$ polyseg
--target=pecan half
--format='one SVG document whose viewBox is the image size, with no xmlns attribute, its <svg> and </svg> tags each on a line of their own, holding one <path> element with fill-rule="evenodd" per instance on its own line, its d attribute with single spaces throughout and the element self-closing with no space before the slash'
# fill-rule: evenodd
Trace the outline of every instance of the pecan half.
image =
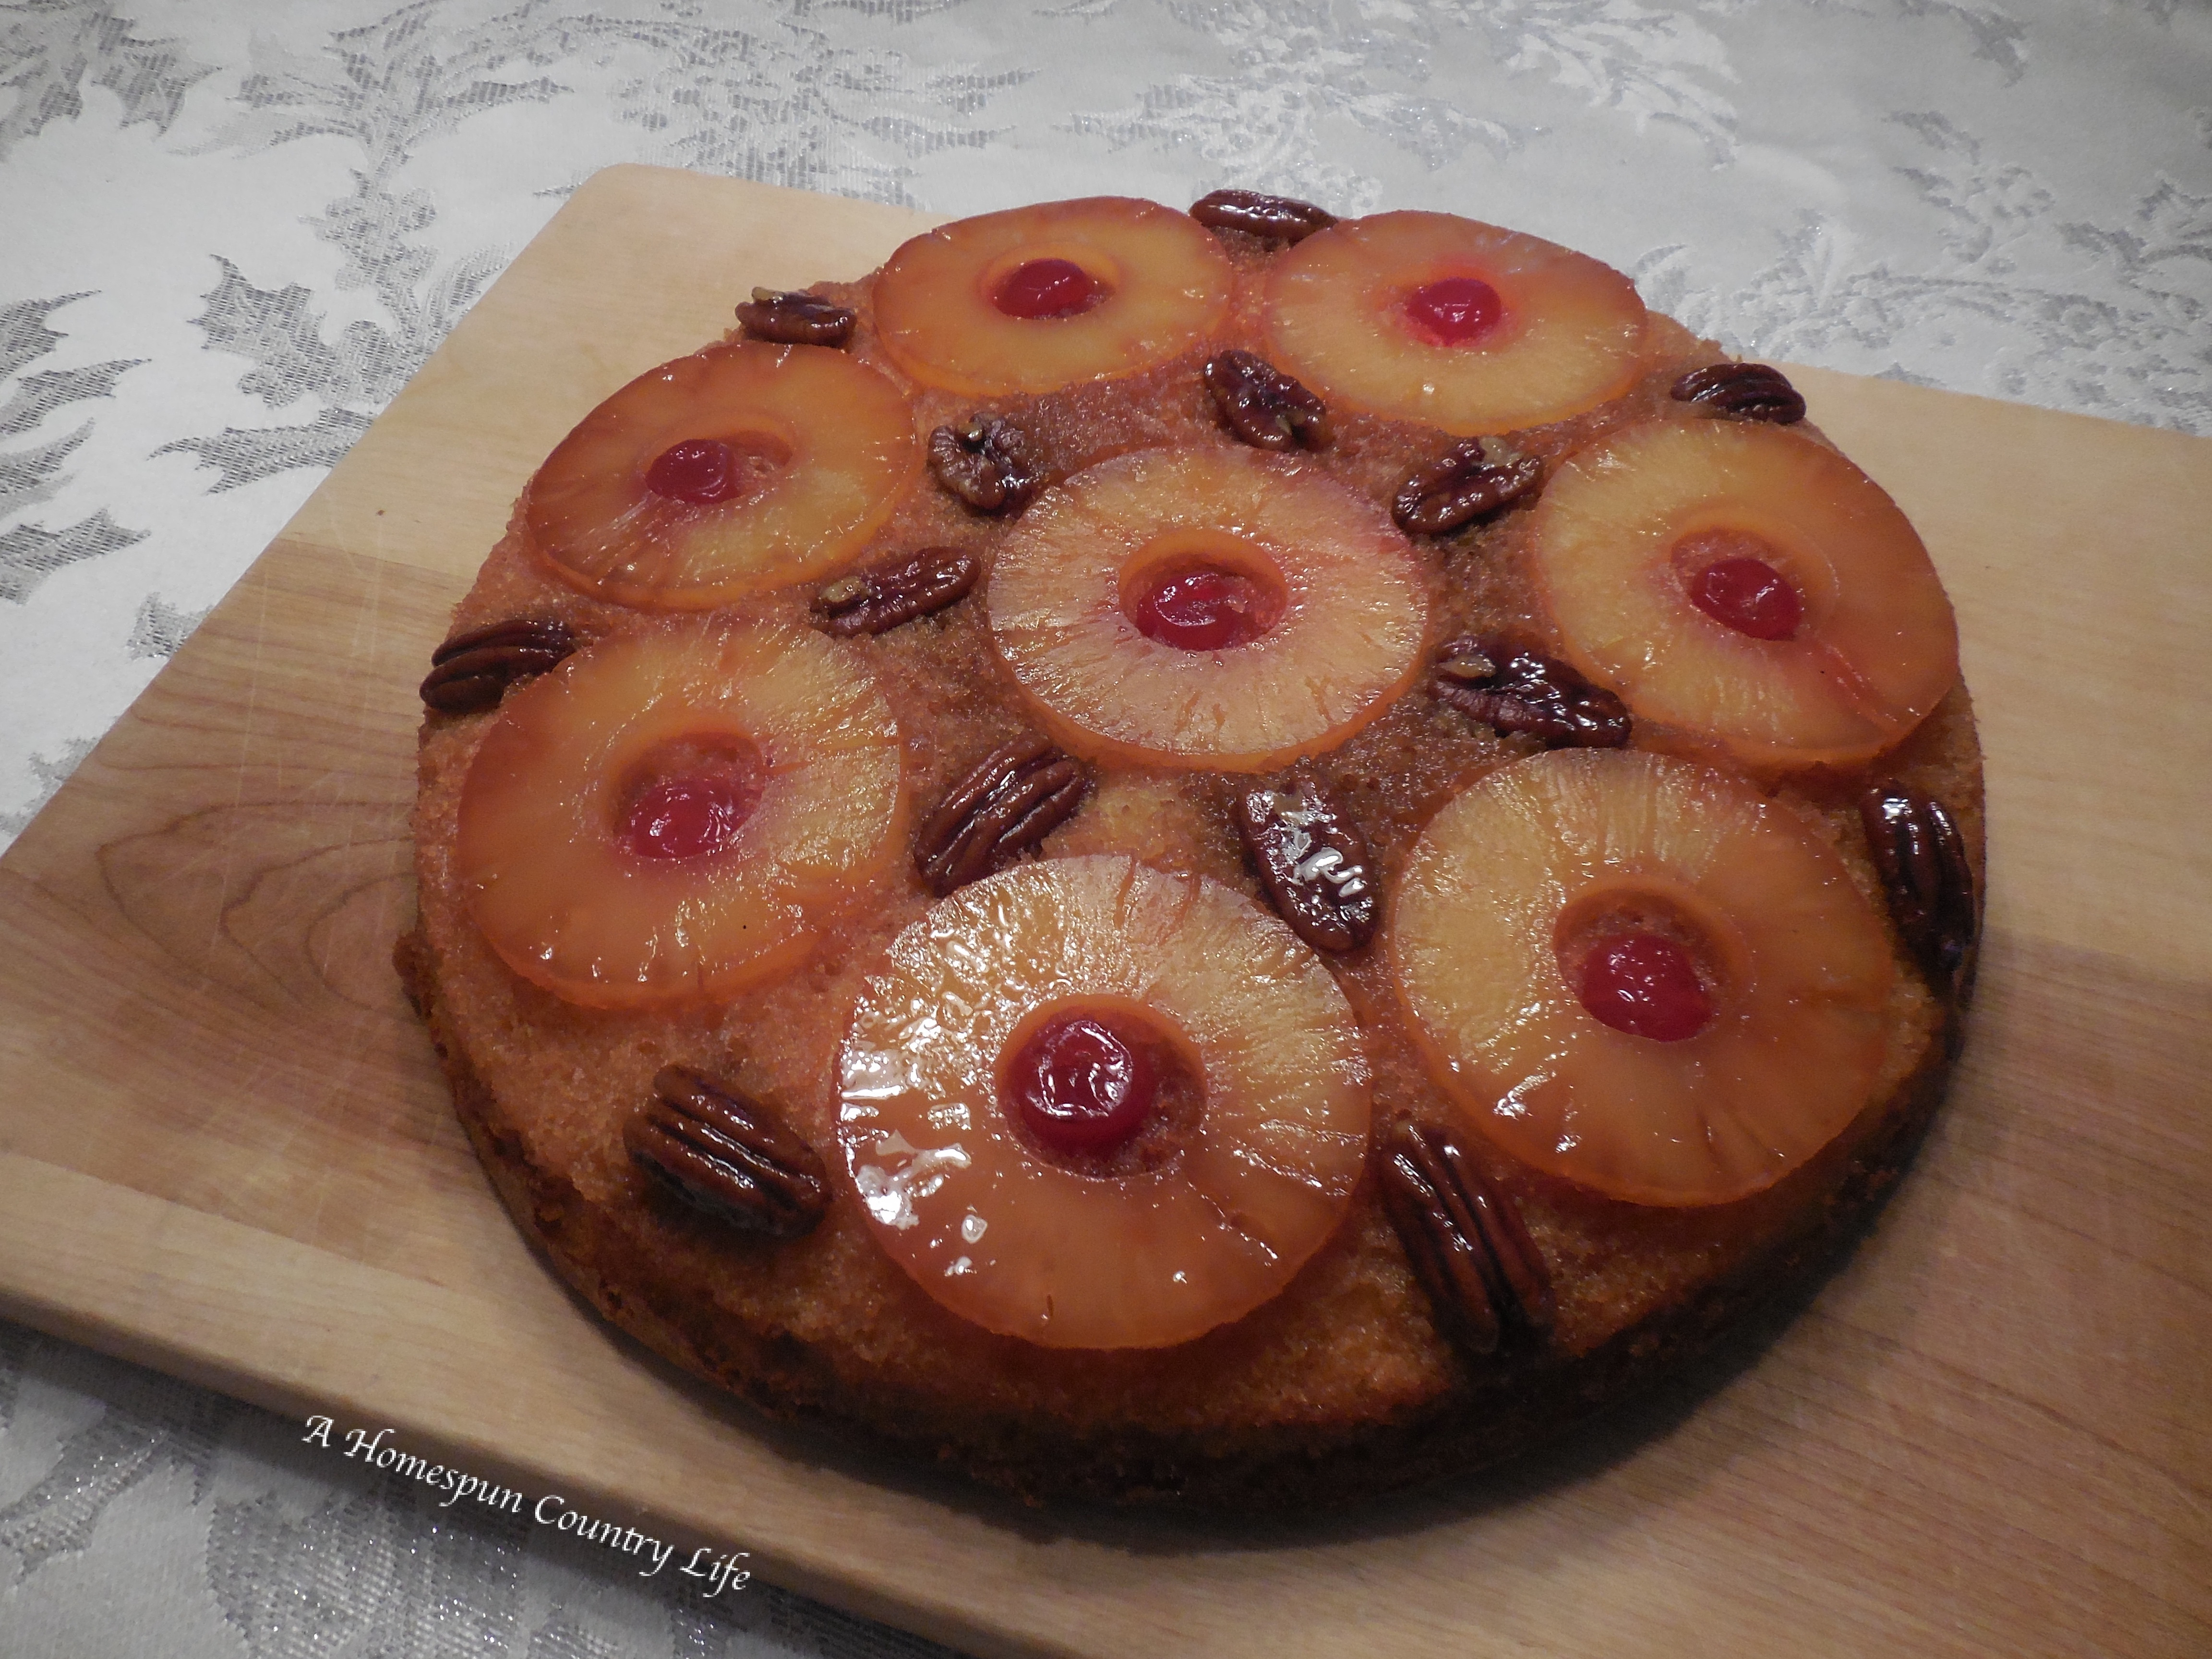
<svg viewBox="0 0 2212 1659">
<path fill-rule="evenodd" d="M 1555 1318 L 1555 1302 L 1546 1264 L 1510 1200 L 1493 1188 L 1448 1131 L 1426 1129 L 1401 1116 L 1385 1132 L 1381 1188 L 1385 1207 L 1448 1335 L 1475 1355 L 1492 1354 L 1510 1337 L 1540 1340 L 1549 1334 Z"/>
<path fill-rule="evenodd" d="M 1302 776 L 1287 791 L 1262 787 L 1244 790 L 1238 797 L 1233 815 L 1243 843 L 1275 909 L 1300 937 L 1319 951 L 1340 952 L 1358 948 L 1370 940 L 1379 919 L 1379 872 L 1374 868 L 1366 840 L 1341 803 L 1319 781 Z"/>
<path fill-rule="evenodd" d="M 1732 417 L 1790 424 L 1803 419 L 1807 411 L 1803 398 L 1781 373 L 1769 366 L 1754 363 L 1723 363 L 1692 371 L 1679 378 L 1670 390 L 1670 397 Z"/>
<path fill-rule="evenodd" d="M 1872 860 L 1882 882 L 1898 931 L 1940 995 L 1961 1005 L 1971 994 L 1978 921 L 1974 879 L 1963 836 L 1948 809 L 1932 796 L 1894 784 L 1875 786 L 1861 800 L 1860 810 Z"/>
<path fill-rule="evenodd" d="M 836 637 L 878 635 L 950 606 L 972 590 L 981 568 L 974 555 L 950 546 L 925 548 L 902 561 L 848 574 L 826 584 L 817 592 L 811 605 L 817 627 Z"/>
<path fill-rule="evenodd" d="M 1521 499 L 1536 488 L 1542 477 L 1542 462 L 1499 446 L 1494 457 L 1486 449 L 1484 439 L 1472 438 L 1461 441 L 1437 460 L 1409 476 L 1393 501 L 1393 520 L 1408 533 L 1441 536 Z"/>
<path fill-rule="evenodd" d="M 795 1238 L 811 1231 L 821 1218 L 829 1200 L 826 1172 L 820 1157 L 774 1109 L 688 1066 L 671 1065 L 657 1073 L 645 1110 L 624 1127 L 624 1143 L 634 1162 L 696 1206 L 742 1228 L 780 1238 Z"/>
<path fill-rule="evenodd" d="M 1628 741 L 1632 722 L 1617 696 L 1590 683 L 1569 665 L 1498 639 L 1460 638 L 1441 650 L 1431 688 L 1438 700 L 1504 734 L 1534 736 L 1547 747 L 1620 747 Z"/>
<path fill-rule="evenodd" d="M 939 897 L 1007 865 L 1064 822 L 1077 810 L 1090 786 L 1085 769 L 1041 737 L 1031 734 L 995 750 L 957 787 L 923 827 L 915 848 L 917 868 Z"/>
<path fill-rule="evenodd" d="M 1337 222 L 1336 217 L 1316 205 L 1299 200 L 1238 189 L 1224 189 L 1211 192 L 1192 205 L 1189 216 L 1209 228 L 1237 230 L 1291 244 Z"/>
<path fill-rule="evenodd" d="M 420 684 L 419 696 L 427 707 L 447 714 L 473 713 L 497 706 L 508 686 L 546 672 L 577 649 L 578 639 L 565 623 L 552 618 L 519 618 L 476 629 L 447 640 L 433 652 L 431 672 Z"/>
<path fill-rule="evenodd" d="M 756 286 L 750 301 L 738 305 L 735 313 L 748 337 L 775 343 L 841 347 L 848 342 L 857 319 L 853 310 L 824 298 L 801 291 L 780 291 Z"/>
<path fill-rule="evenodd" d="M 1252 353 L 1232 349 L 1208 361 L 1203 369 L 1204 382 L 1226 422 L 1241 440 L 1263 449 L 1279 451 L 1301 447 L 1316 449 L 1328 443 L 1333 430 L 1323 401 L 1308 389 Z"/>
<path fill-rule="evenodd" d="M 932 433 L 928 447 L 929 465 L 943 488 L 969 506 L 985 513 L 1019 511 L 1044 484 L 1044 475 L 1029 436 L 1020 428 L 1002 417 L 977 413 L 961 427 L 940 426 Z"/>
</svg>

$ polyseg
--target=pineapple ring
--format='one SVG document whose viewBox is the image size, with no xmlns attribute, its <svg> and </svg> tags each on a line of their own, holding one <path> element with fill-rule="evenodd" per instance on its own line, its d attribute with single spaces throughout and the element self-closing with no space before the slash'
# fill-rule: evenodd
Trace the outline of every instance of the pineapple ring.
<svg viewBox="0 0 2212 1659">
<path fill-rule="evenodd" d="M 572 1004 L 640 1009 L 721 1000 L 793 963 L 810 945 L 810 923 L 885 867 L 896 848 L 901 813 L 900 736 L 886 699 L 843 651 L 811 632 L 760 623 L 719 627 L 702 622 L 634 635 L 579 651 L 550 674 L 507 697 L 471 763 L 460 799 L 456 867 L 487 941 L 514 971 Z M 641 857 L 619 838 L 641 771 L 675 746 L 724 747 L 759 757 L 758 796 L 726 847 L 690 858 Z"/>
<path fill-rule="evenodd" d="M 939 1304 L 981 1328 L 1054 1348 L 1157 1347 L 1183 1342 L 1250 1311 L 1277 1295 L 1339 1224 L 1364 1169 L 1370 1107 L 1360 1030 L 1344 995 L 1318 957 L 1273 915 L 1220 883 L 1158 872 L 1123 856 L 1097 855 L 1021 866 L 958 890 L 902 933 L 860 1000 L 842 1051 L 839 1139 L 850 1176 L 884 1249 Z M 1206 1101 L 1193 1137 L 1162 1167 L 1107 1179 L 1049 1162 L 1013 1130 L 998 1093 L 1000 1057 L 1052 1006 L 1105 1001 L 1143 1008 L 1170 1028 L 1202 1075 Z"/>
<path fill-rule="evenodd" d="M 1630 428 L 1570 457 L 1551 482 L 1530 520 L 1535 570 L 1574 665 L 1620 696 L 1635 715 L 1713 738 L 1746 764 L 1790 768 L 1863 763 L 1905 738 L 1949 691 L 1960 674 L 1955 624 L 1948 597 L 1919 538 L 1892 500 L 1847 459 L 1811 439 L 1771 424 L 1711 421 L 1656 421 Z M 1791 639 L 1757 639 L 1709 616 L 1692 603 L 1681 554 L 1709 535 L 1721 546 L 1748 538 L 1799 593 L 1803 612 Z"/>
<path fill-rule="evenodd" d="M 1887 933 L 1835 852 L 1804 823 L 1741 781 L 1690 763 L 1641 750 L 1559 750 L 1494 771 L 1444 805 L 1419 839 L 1395 897 L 1391 945 L 1401 986 L 1431 1066 L 1496 1144 L 1529 1165 L 1623 1200 L 1675 1206 L 1724 1203 L 1768 1187 L 1832 1141 L 1870 1101 L 1885 1055 L 1885 1023 L 1896 969 Z M 1607 911 L 1668 915 L 1701 937 L 1713 1014 L 1694 1036 L 1664 1042 L 1614 1029 L 1587 1009 L 1561 960 L 1574 935 Z"/>
<path fill-rule="evenodd" d="M 1282 368 L 1331 400 L 1368 413 L 1426 422 L 1460 435 L 1497 434 L 1569 418 L 1623 393 L 1638 376 L 1647 314 L 1630 278 L 1598 261 L 1541 239 L 1445 214 L 1407 210 L 1345 222 L 1297 242 L 1274 264 L 1266 288 L 1264 325 Z M 1476 278 L 1493 289 L 1503 307 L 1499 321 L 1480 338 L 1462 344 L 1435 344 L 1413 333 L 1401 310 L 1407 296 L 1426 285 L 1455 278 Z"/>
<path fill-rule="evenodd" d="M 975 396 L 1054 391 L 1070 384 L 1129 374 L 1189 350 L 1214 331 L 1231 303 L 1232 270 L 1211 234 L 1182 213 L 1132 198 L 1095 198 L 1022 208 L 954 222 L 908 241 L 884 264 L 873 294 L 874 323 L 883 344 L 898 365 L 923 384 Z M 1066 260 L 1107 290 L 1103 298 L 1073 316 L 1037 318 L 1010 317 L 993 302 L 1000 283 L 1020 265 L 1046 259 Z"/>
<path fill-rule="evenodd" d="M 829 348 L 737 343 L 713 347 L 651 369 L 600 403 L 554 450 L 532 479 L 523 499 L 531 541 L 562 579 L 596 598 L 647 610 L 702 610 L 749 592 L 811 580 L 842 568 L 884 520 L 920 469 L 921 453 L 908 401 L 886 375 Z M 656 459 L 674 446 L 701 438 L 727 441 L 756 476 L 756 486 L 724 501 L 700 503 L 657 494 L 646 482 Z"/>
<path fill-rule="evenodd" d="M 1038 497 L 1000 550 L 988 593 L 994 641 L 1005 662 L 1065 746 L 1093 757 L 1255 773 L 1334 747 L 1385 710 L 1416 672 L 1427 618 L 1427 589 L 1417 555 L 1380 510 L 1309 466 L 1246 451 L 1212 447 L 1133 452 L 1084 471 Z M 1280 610 L 1261 636 L 1237 647 L 1193 652 L 1144 635 L 1127 613 L 1131 575 L 1210 538 L 1236 550 L 1213 561 L 1263 574 Z"/>
</svg>

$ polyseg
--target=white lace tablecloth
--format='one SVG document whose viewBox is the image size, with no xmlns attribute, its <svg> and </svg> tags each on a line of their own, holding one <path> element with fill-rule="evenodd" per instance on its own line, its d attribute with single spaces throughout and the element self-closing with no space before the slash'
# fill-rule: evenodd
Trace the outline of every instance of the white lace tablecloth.
<svg viewBox="0 0 2212 1659">
<path fill-rule="evenodd" d="M 1114 192 L 1183 204 L 1222 184 L 1275 189 L 1349 213 L 1389 205 L 1443 208 L 1546 234 L 1632 271 L 1649 301 L 1738 350 L 2212 434 L 2212 0 L 659 0 L 303 1 L 282 8 L 196 0 L 10 0 L 0 4 L 0 846 L 12 839 L 507 261 L 586 175 L 612 162 L 650 161 L 966 214 L 1036 198 Z M 301 1425 L 0 1324 L 0 1654 L 244 1658 L 916 1653 L 936 1649 L 756 1584 L 713 1598 L 611 1566 L 529 1524 L 458 1524 L 410 1486 L 300 1444 Z"/>
</svg>

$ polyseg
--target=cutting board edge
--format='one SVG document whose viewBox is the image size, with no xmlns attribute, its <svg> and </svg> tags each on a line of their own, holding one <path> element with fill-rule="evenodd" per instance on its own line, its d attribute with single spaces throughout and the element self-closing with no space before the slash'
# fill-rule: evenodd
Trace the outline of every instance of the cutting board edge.
<svg viewBox="0 0 2212 1659">
<path fill-rule="evenodd" d="M 641 1502 L 611 1484 L 506 1451 L 489 1426 L 462 1431 L 420 1390 L 379 1389 L 379 1359 L 438 1325 L 407 1316 L 411 1306 L 449 1293 L 405 1276 L 17 1153 L 0 1154 L 0 1318 L 229 1396 L 302 1425 L 316 1413 L 333 1418 L 337 1439 L 355 1426 L 392 1431 L 392 1444 L 536 1494 L 559 1493 L 571 1508 L 684 1534 L 683 1544 L 748 1549 L 750 1568 L 762 1581 L 990 1659 L 1084 1659 L 1091 1650 L 1062 1645 L 1046 1633 L 978 1622 L 950 1600 L 860 1568 L 828 1549 L 793 1553 L 770 1533 L 707 1513 L 707 1504 Z M 289 1322 L 303 1304 L 268 1291 L 226 1293 L 209 1285 L 208 1275 L 225 1270 L 265 1279 L 272 1250 L 286 1261 L 285 1285 L 309 1269 L 349 1307 L 376 1306 L 382 1317 L 376 1334 L 345 1347 L 344 1381 L 298 1364 L 246 1364 L 190 1334 L 181 1317 L 121 1288 L 128 1279 L 161 1291 L 189 1281 L 195 1310 L 220 1306 L 270 1323 Z M 642 1369 L 665 1369 L 629 1338 L 607 1328 L 600 1333 Z M 72 1265 L 89 1255 L 76 1247 L 94 1242 L 110 1253 L 105 1272 L 83 1273 Z M 116 1253 L 116 1232 L 93 1221 L 130 1211 L 130 1246 Z M 182 1282 L 173 1270 L 179 1234 L 188 1236 L 195 1275 Z"/>
</svg>

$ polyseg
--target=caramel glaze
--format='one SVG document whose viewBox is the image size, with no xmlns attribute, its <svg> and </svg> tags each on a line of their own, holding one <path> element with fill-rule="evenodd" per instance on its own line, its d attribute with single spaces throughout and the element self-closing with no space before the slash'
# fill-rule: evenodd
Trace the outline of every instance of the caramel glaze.
<svg viewBox="0 0 2212 1659">
<path fill-rule="evenodd" d="M 941 1310 L 880 1252 L 835 1155 L 835 1053 L 872 961 L 933 898 L 908 860 L 837 924 L 795 975 L 731 1006 L 642 1016 L 573 1007 L 512 975 L 478 937 L 453 873 L 457 799 L 490 713 L 427 718 L 416 818 L 422 920 L 398 960 L 443 1056 L 464 1122 L 520 1223 L 586 1297 L 648 1346 L 783 1416 L 829 1416 L 1030 1497 L 1074 1492 L 1228 1506 L 1336 1502 L 1510 1455 L 1695 1350 L 1751 1303 L 1815 1264 L 1893 1178 L 1941 1093 L 1948 1013 L 1901 945 L 1887 1058 L 1873 1102 L 1841 1138 L 1775 1188 L 1727 1206 L 1668 1211 L 1611 1201 L 1513 1164 L 1477 1140 L 1487 1176 L 1518 1205 L 1557 1289 L 1556 1330 L 1548 1346 L 1470 1360 L 1443 1340 L 1369 1178 L 1338 1234 L 1273 1303 L 1195 1341 L 1161 1351 L 1053 1352 L 979 1332 Z M 659 1193 L 623 1155 L 623 1128 L 666 1064 L 698 1065 L 778 1107 L 833 1168 L 830 1214 L 804 1239 L 776 1243 L 733 1232 Z M 1256 310 L 1270 244 L 1224 231 L 1239 282 L 1224 331 L 1187 356 L 1122 380 L 989 402 L 915 389 L 916 439 L 984 408 L 1021 422 L 1055 479 L 1127 449 L 1167 444 L 1234 444 L 1202 381 L 1205 360 L 1226 347 L 1264 352 Z M 988 642 L 983 582 L 939 614 L 844 646 L 884 684 L 903 732 L 911 824 L 990 751 L 1035 726 Z M 1385 714 L 1316 764 L 1367 834 L 1387 891 L 1427 818 L 1457 790 L 1535 746 L 1476 726 L 1427 695 L 1425 675 Z M 1042 843 L 1046 857 L 1117 850 L 1260 894 L 1234 830 L 1235 776 L 1106 766 L 1085 807 Z M 1869 780 L 1894 779 L 1947 801 L 1964 830 L 1978 882 L 1984 832 L 1980 759 L 1966 691 L 1958 687 L 1910 738 L 1868 769 L 1762 781 L 1836 847 L 1876 911 L 1886 915 L 1856 807 Z M 1557 652 L 1526 568 L 1525 502 L 1465 532 L 1419 540 L 1431 581 L 1431 648 L 1458 635 L 1508 632 Z M 577 592 L 532 554 L 520 511 L 453 618 L 456 632 L 522 616 L 558 617 L 586 641 L 659 622 Z M 1419 1061 L 1379 942 L 1329 961 L 1366 1030 L 1377 1125 L 1399 1114 L 1443 1123 L 1455 1112 Z M 1639 383 L 1613 404 L 1510 439 L 1545 462 L 1636 420 L 1705 418 L 1668 397 L 1684 371 L 1724 359 L 1715 346 L 1654 315 Z M 1449 435 L 1405 422 L 1334 410 L 1334 441 L 1303 459 L 1387 508 L 1408 475 L 1451 447 Z M 971 550 L 988 567 L 1011 524 L 961 506 L 924 472 L 855 566 L 937 545 Z M 857 313 L 850 350 L 906 386 L 875 341 L 868 280 L 814 290 Z M 806 625 L 812 584 L 749 599 L 731 611 Z M 1687 735 L 1639 725 L 1633 744 L 1709 758 Z"/>
</svg>

